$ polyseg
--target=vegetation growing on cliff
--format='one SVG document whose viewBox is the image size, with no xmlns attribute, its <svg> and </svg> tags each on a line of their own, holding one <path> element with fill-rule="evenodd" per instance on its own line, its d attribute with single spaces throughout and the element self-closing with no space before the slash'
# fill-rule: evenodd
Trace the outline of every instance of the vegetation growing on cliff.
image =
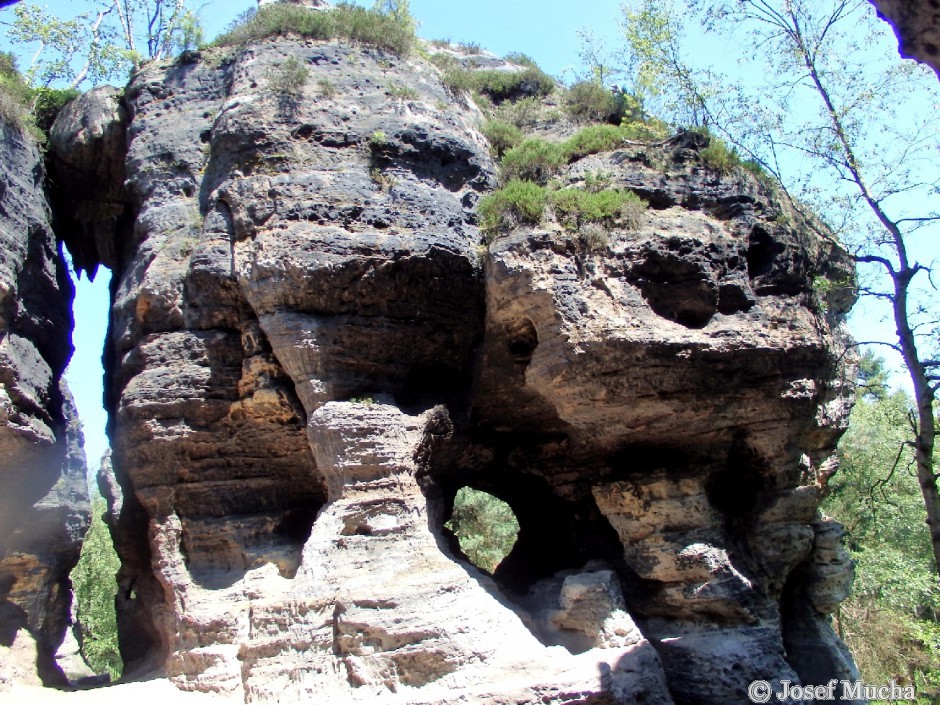
<svg viewBox="0 0 940 705">
<path fill-rule="evenodd" d="M 30 113 L 31 103 L 31 90 L 17 69 L 15 59 L 10 53 L 0 53 L 0 118 L 22 130 L 33 123 Z"/>
<path fill-rule="evenodd" d="M 367 9 L 348 3 L 341 3 L 328 10 L 314 10 L 301 6 L 277 3 L 266 5 L 253 12 L 246 13 L 241 22 L 216 39 L 214 44 L 220 46 L 242 46 L 272 36 L 297 36 L 323 40 L 342 38 L 389 50 L 400 55 L 408 55 L 415 46 L 415 24 L 408 13 L 407 2 L 379 3 L 375 9 Z"/>
<path fill-rule="evenodd" d="M 478 208 L 482 229 L 490 243 L 502 230 L 509 230 L 521 224 L 537 224 L 543 221 L 547 207 L 551 208 L 554 217 L 567 231 L 580 231 L 584 226 L 589 224 L 619 227 L 624 230 L 633 230 L 638 227 L 648 204 L 628 189 L 606 189 L 594 191 L 578 187 L 551 189 L 530 181 L 512 178 L 506 185 L 481 199 Z"/>
<path fill-rule="evenodd" d="M 76 605 L 76 614 L 81 631 L 80 640 L 81 653 L 91 668 L 97 673 L 107 673 L 114 679 L 120 676 L 123 667 L 118 647 L 114 597 L 117 592 L 116 576 L 120 563 L 111 540 L 110 533 L 102 518 L 106 508 L 104 500 L 97 494 L 92 502 L 91 525 L 85 537 L 80 559 L 71 575 Z"/>
<path fill-rule="evenodd" d="M 555 86 L 554 80 L 537 67 L 527 67 L 517 71 L 491 70 L 471 70 L 463 68 L 451 57 L 441 54 L 435 54 L 431 60 L 442 69 L 442 82 L 454 91 L 466 91 L 483 96 L 496 105 L 508 100 L 529 97 L 538 97 L 548 95 Z"/>
<path fill-rule="evenodd" d="M 36 141 L 41 144 L 45 142 L 46 134 L 59 110 L 68 102 L 79 94 L 75 89 L 59 89 L 44 87 L 34 88 L 29 85 L 23 75 L 18 71 L 15 59 L 11 54 L 0 52 L 0 119 L 31 136 Z"/>
</svg>

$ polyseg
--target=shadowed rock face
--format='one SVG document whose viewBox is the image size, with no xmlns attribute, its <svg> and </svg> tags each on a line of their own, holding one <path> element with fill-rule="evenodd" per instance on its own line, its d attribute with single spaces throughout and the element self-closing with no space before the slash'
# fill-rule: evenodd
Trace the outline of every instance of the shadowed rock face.
<svg viewBox="0 0 940 705">
<path fill-rule="evenodd" d="M 871 0 L 881 18 L 891 23 L 898 39 L 900 52 L 903 57 L 912 58 L 929 66 L 940 76 L 940 4 L 934 0 Z"/>
<path fill-rule="evenodd" d="M 88 518 L 88 503 L 81 433 L 73 402 L 61 376 L 72 352 L 70 303 L 73 293 L 49 223 L 49 209 L 42 190 L 44 174 L 40 153 L 35 144 L 15 127 L 0 121 L 0 160 L 5 166 L 0 182 L 0 487 L 0 651 L 0 687 L 12 680 L 60 685 L 65 680 L 53 657 L 69 622 L 70 586 L 68 575 L 77 561 Z"/>
<path fill-rule="evenodd" d="M 242 692 L 247 701 L 408 703 L 455 702 L 715 703 L 743 701 L 748 682 L 849 677 L 855 668 L 826 621 L 852 575 L 835 527 L 818 520 L 817 505 L 845 419 L 842 318 L 853 296 L 814 288 L 814 280 L 853 281 L 851 263 L 840 247 L 749 175 L 722 176 L 701 164 L 702 138 L 682 134 L 664 147 L 630 147 L 583 159 L 569 166 L 561 181 L 579 185 L 588 174 L 609 173 L 612 188 L 631 188 L 652 204 L 638 228 L 611 232 L 610 245 L 592 252 L 553 226 L 517 229 L 484 251 L 474 212 L 476 201 L 495 185 L 495 166 L 479 133 L 477 108 L 445 91 L 431 65 L 364 47 L 281 38 L 226 56 L 209 53 L 143 69 L 126 91 L 125 207 L 98 252 L 112 252 L 116 266 L 109 365 L 115 476 L 113 533 L 122 559 L 120 604 L 123 654 L 131 668 L 160 664 L 182 689 Z M 492 577 L 466 563 L 443 525 L 459 487 L 483 488 L 508 502 L 520 521 L 519 540 Z M 272 91 L 278 70 L 290 56 L 309 68 L 309 79 L 296 95 Z"/>
</svg>

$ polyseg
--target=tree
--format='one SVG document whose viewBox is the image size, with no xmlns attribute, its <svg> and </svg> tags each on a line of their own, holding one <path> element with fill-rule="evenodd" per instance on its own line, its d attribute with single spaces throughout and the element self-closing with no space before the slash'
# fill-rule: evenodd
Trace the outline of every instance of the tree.
<svg viewBox="0 0 940 705">
<path fill-rule="evenodd" d="M 71 575 L 76 603 L 76 613 L 81 635 L 80 644 L 82 655 L 96 673 L 108 672 L 113 679 L 120 675 L 122 663 L 118 648 L 115 600 L 117 589 L 116 574 L 121 564 L 112 543 L 109 531 L 102 518 L 106 508 L 104 500 L 96 493 L 92 506 L 92 521 L 83 543 L 80 559 Z"/>
<path fill-rule="evenodd" d="M 373 10 L 390 17 L 413 33 L 417 28 L 417 22 L 411 14 L 409 0 L 375 0 Z"/>
<path fill-rule="evenodd" d="M 30 85 L 45 87 L 55 84 L 67 83 L 70 88 L 75 88 L 87 79 L 94 83 L 106 80 L 117 72 L 126 59 L 126 54 L 113 41 L 116 32 L 103 22 L 114 8 L 110 6 L 99 10 L 93 19 L 92 12 L 82 13 L 71 19 L 64 20 L 48 14 L 46 10 L 34 4 L 26 3 L 17 6 L 14 10 L 15 19 L 9 35 L 12 42 L 23 44 L 35 43 L 37 47 L 25 75 Z M 75 62 L 83 59 L 83 63 L 76 69 Z"/>
<path fill-rule="evenodd" d="M 49 13 L 46 9 L 31 3 L 18 4 L 14 10 L 15 19 L 9 34 L 11 42 L 35 47 L 31 63 L 24 73 L 32 86 L 66 85 L 74 89 L 87 81 L 96 84 L 106 81 L 147 60 L 161 59 L 175 52 L 195 47 L 202 41 L 202 32 L 196 14 L 186 7 L 186 0 L 98 0 L 91 3 L 91 8 L 70 19 L 63 19 Z"/>
<path fill-rule="evenodd" d="M 936 568 L 940 569 L 940 497 L 932 454 L 936 432 L 935 409 L 940 369 L 936 353 L 938 320 L 927 295 L 929 265 L 918 261 L 915 248 L 940 218 L 933 204 L 939 188 L 934 164 L 938 133 L 931 100 L 921 104 L 911 99 L 935 88 L 932 75 L 917 65 L 896 59 L 892 48 L 876 52 L 877 34 L 884 32 L 866 0 L 689 0 L 709 30 L 743 32 L 762 65 L 746 82 L 716 81 L 714 71 L 696 75 L 681 58 L 680 27 L 674 15 L 650 0 L 640 0 L 628 9 L 627 19 L 643 25 L 626 31 L 632 51 L 647 74 L 657 71 L 670 81 L 694 119 L 721 133 L 741 152 L 776 176 L 797 207 L 806 202 L 827 218 L 863 268 L 861 292 L 888 305 L 896 330 L 896 340 L 870 341 L 889 346 L 901 355 L 913 388 L 914 407 L 908 417 L 916 471 L 926 513 Z"/>
<path fill-rule="evenodd" d="M 499 563 L 508 555 L 515 543 L 519 530 L 519 524 L 509 505 L 488 493 L 464 487 L 457 492 L 455 499 L 451 518 L 445 525 L 458 539 L 461 549 L 473 564 L 490 573 L 494 572 Z"/>
<path fill-rule="evenodd" d="M 822 509 L 842 523 L 848 530 L 847 545 L 856 564 L 857 576 L 852 595 L 839 608 L 836 626 L 850 648 L 866 682 L 881 683 L 894 679 L 915 685 L 921 703 L 933 702 L 940 689 L 940 631 L 936 619 L 940 603 L 940 592 L 934 576 L 932 549 L 928 529 L 922 521 L 923 504 L 914 468 L 914 455 L 909 443 L 908 415 L 912 409 L 912 400 L 906 392 L 894 390 L 876 397 L 865 391 L 860 378 L 857 401 L 850 418 L 849 429 L 839 444 L 841 471 L 828 483 L 829 492 Z M 882 368 L 878 358 L 870 357 L 870 371 L 877 377 Z"/>
</svg>

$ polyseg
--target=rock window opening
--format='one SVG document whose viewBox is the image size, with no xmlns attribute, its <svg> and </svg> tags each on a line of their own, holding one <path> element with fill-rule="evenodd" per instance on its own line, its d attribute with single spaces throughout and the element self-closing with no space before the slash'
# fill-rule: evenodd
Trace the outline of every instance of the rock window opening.
<svg viewBox="0 0 940 705">
<path fill-rule="evenodd" d="M 488 493 L 463 486 L 455 495 L 452 515 L 445 525 L 457 538 L 461 549 L 471 563 L 488 573 L 492 574 L 515 545 L 519 531 L 519 522 L 508 504 Z"/>
</svg>

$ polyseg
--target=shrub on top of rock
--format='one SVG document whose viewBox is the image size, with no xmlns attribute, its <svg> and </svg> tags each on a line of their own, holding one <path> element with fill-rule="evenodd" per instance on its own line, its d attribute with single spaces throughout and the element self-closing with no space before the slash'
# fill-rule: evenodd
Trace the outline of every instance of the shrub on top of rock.
<svg viewBox="0 0 940 705">
<path fill-rule="evenodd" d="M 550 213 L 566 230 L 584 233 L 597 232 L 584 226 L 603 224 L 619 227 L 623 230 L 635 230 L 640 227 L 648 203 L 628 189 L 608 189 L 592 191 L 577 187 L 554 190 L 524 179 L 511 179 L 506 186 L 482 198 L 476 208 L 487 243 L 492 242 L 500 231 L 507 231 L 524 224 L 538 224 L 544 220 L 547 205 L 551 207 Z"/>
<path fill-rule="evenodd" d="M 523 223 L 537 224 L 541 221 L 547 201 L 546 189 L 528 180 L 512 179 L 506 186 L 483 197 L 479 202 L 477 208 L 481 228 L 487 235 L 487 242 L 491 242 L 496 233 L 502 229 L 509 229 Z"/>
<path fill-rule="evenodd" d="M 481 130 L 484 136 L 489 141 L 493 151 L 498 158 L 504 155 L 508 150 L 514 148 L 523 141 L 523 133 L 517 126 L 500 120 L 493 119 L 488 121 L 482 126 Z"/>
<path fill-rule="evenodd" d="M 505 153 L 501 162 L 501 173 L 503 180 L 522 179 L 544 183 L 568 162 L 567 154 L 561 144 L 535 137 L 530 137 Z"/>
<path fill-rule="evenodd" d="M 478 94 L 495 104 L 548 95 L 555 87 L 555 81 L 530 59 L 521 55 L 513 55 L 521 58 L 522 63 L 517 62 L 521 69 L 484 69 L 477 70 L 465 68 L 452 56 L 445 54 L 435 54 L 430 59 L 442 72 L 442 81 L 453 91 L 466 91 Z"/>
<path fill-rule="evenodd" d="M 639 100 L 634 96 L 616 89 L 610 90 L 593 81 L 582 81 L 574 84 L 565 92 L 563 104 L 567 112 L 575 119 L 590 122 L 604 122 L 617 125 L 624 119 L 631 120 L 642 117 L 642 110 Z"/>
<path fill-rule="evenodd" d="M 294 35 L 323 40 L 342 38 L 360 42 L 388 50 L 401 55 L 406 55 L 411 52 L 415 44 L 414 22 L 410 17 L 363 8 L 347 3 L 342 3 L 331 9 L 317 10 L 287 3 L 273 3 L 261 7 L 254 13 L 249 13 L 246 20 L 219 37 L 215 43 L 221 46 L 242 46 L 272 36 Z"/>
</svg>

